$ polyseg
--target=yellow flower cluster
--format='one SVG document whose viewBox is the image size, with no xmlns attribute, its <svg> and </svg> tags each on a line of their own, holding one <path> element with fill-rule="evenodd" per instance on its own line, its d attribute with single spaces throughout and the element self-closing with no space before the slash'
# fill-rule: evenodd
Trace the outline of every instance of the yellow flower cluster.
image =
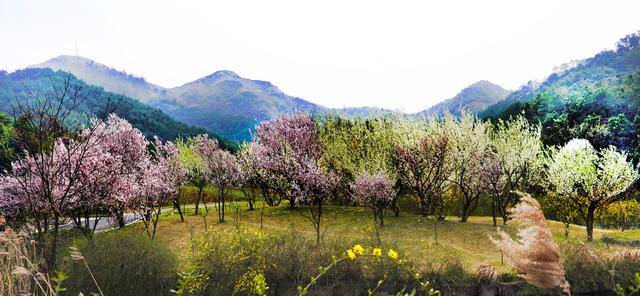
<svg viewBox="0 0 640 296">
<path fill-rule="evenodd" d="M 387 252 L 387 256 L 392 259 L 397 259 L 398 257 L 398 253 L 392 249 L 391 249 Z"/>
<path fill-rule="evenodd" d="M 368 254 L 375 256 L 382 256 L 383 252 L 382 248 L 377 248 L 365 249 L 362 245 L 356 244 L 345 252 L 345 256 L 350 260 L 355 260 L 359 256 L 363 255 Z M 387 257 L 394 260 L 398 260 L 398 254 L 394 249 L 389 249 L 387 253 Z"/>
</svg>

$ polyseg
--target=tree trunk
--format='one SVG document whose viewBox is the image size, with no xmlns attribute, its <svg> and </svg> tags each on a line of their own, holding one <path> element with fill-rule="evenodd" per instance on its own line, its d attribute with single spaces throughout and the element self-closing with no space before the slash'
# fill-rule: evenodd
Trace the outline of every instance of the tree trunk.
<svg viewBox="0 0 640 296">
<path fill-rule="evenodd" d="M 249 198 L 248 201 L 249 207 L 249 211 L 255 210 L 254 209 L 254 207 L 252 198 Z"/>
<path fill-rule="evenodd" d="M 178 192 L 176 197 L 172 200 L 173 202 L 174 207 L 177 209 L 182 223 L 183 221 L 184 223 L 184 217 L 182 211 L 180 207 L 180 198 L 181 190 L 182 189 L 178 188 Z"/>
<path fill-rule="evenodd" d="M 316 232 L 316 242 L 319 247 L 320 243 L 320 225 L 322 213 L 322 201 L 318 201 L 318 208 L 317 219 L 315 224 Z"/>
<path fill-rule="evenodd" d="M 492 214 L 493 223 L 494 227 L 497 227 L 497 223 L 496 206 L 496 199 L 494 196 L 492 199 L 492 204 L 491 208 Z"/>
<path fill-rule="evenodd" d="M 596 207 L 594 204 L 590 204 L 588 208 L 588 210 L 586 220 L 587 240 L 592 242 L 593 238 L 593 232 L 594 218 L 594 214 Z"/>
<path fill-rule="evenodd" d="M 197 216 L 199 212 L 199 204 L 201 200 L 203 188 L 199 186 L 198 189 L 198 194 L 196 198 L 195 213 Z"/>
<path fill-rule="evenodd" d="M 122 210 L 118 210 L 116 213 L 116 219 L 118 223 L 118 227 L 121 228 L 123 228 L 125 225 L 124 216 L 124 212 Z"/>
<path fill-rule="evenodd" d="M 467 203 L 463 203 L 463 205 L 460 222 L 465 223 L 466 223 L 469 215 L 469 205 Z"/>
<path fill-rule="evenodd" d="M 179 214 L 181 222 L 184 222 L 184 217 L 181 209 L 179 200 L 178 198 L 174 198 L 173 201 L 174 208 L 176 208 Z"/>
<path fill-rule="evenodd" d="M 59 216 L 55 215 L 53 232 L 52 241 L 50 247 L 50 251 L 48 263 L 48 267 L 50 272 L 52 273 L 55 271 L 57 252 L 58 235 L 59 225 Z"/>
<path fill-rule="evenodd" d="M 223 223 L 226 221 L 224 220 L 225 216 L 225 191 L 226 190 L 222 189 L 219 191 L 220 193 L 218 204 L 219 222 L 222 223 Z"/>
</svg>

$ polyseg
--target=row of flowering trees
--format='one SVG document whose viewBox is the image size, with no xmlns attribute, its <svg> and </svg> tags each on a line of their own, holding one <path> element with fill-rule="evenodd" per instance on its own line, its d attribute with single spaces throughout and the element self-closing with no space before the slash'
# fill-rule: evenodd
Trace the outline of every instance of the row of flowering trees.
<svg viewBox="0 0 640 296">
<path fill-rule="evenodd" d="M 190 184 L 199 189 L 194 212 L 198 214 L 201 202 L 209 212 L 203 193 L 206 186 L 213 185 L 218 192 L 217 208 L 219 221 L 224 223 L 226 198 L 231 188 L 240 187 L 252 208 L 259 195 L 269 205 L 276 206 L 286 199 L 291 207 L 306 208 L 319 242 L 322 216 L 327 200 L 340 195 L 352 203 L 371 208 L 376 223 L 383 225 L 383 209 L 388 208 L 399 214 L 396 203 L 402 192 L 414 193 L 420 213 L 444 219 L 452 204 L 458 207 L 461 221 L 465 222 L 478 206 L 481 198 L 489 198 L 495 225 L 497 217 L 508 220 L 507 209 L 518 202 L 513 190 L 528 190 L 537 185 L 552 190 L 551 198 L 581 216 L 587 226 L 588 238 L 592 238 L 594 212 L 620 198 L 638 178 L 637 169 L 626 160 L 626 155 L 612 148 L 599 152 L 583 141 L 571 142 L 561 149 L 548 149 L 541 144 L 539 127 L 531 125 L 522 117 L 495 123 L 481 121 L 466 112 L 459 118 L 449 117 L 410 121 L 399 118 L 351 119 L 328 117 L 319 120 L 301 112 L 262 123 L 256 128 L 254 141 L 243 145 L 236 155 L 221 149 L 216 140 L 203 135 L 177 142 L 149 141 L 126 121 L 113 115 L 103 121 L 95 120 L 76 132 L 64 132 L 65 117 L 48 112 L 30 114 L 26 121 L 31 123 L 34 133 L 17 137 L 27 139 L 24 152 L 0 178 L 0 211 L 14 222 L 22 219 L 37 239 L 42 252 L 47 252 L 51 268 L 55 262 L 58 229 L 63 221 L 70 220 L 90 239 L 99 219 L 105 216 L 118 217 L 121 224 L 126 213 L 139 213 L 149 236 L 153 238 L 162 206 L 170 201 L 180 210 L 180 185 Z"/>
<path fill-rule="evenodd" d="M 124 223 L 123 217 L 126 211 L 137 213 L 143 220 L 149 236 L 153 237 L 161 205 L 173 194 L 182 177 L 180 171 L 175 169 L 177 150 L 171 143 L 164 144 L 157 140 L 151 143 L 124 119 L 111 114 L 106 121 L 93 120 L 89 126 L 68 137 L 56 137 L 48 144 L 41 143 L 38 149 L 25 150 L 24 155 L 12 163 L 11 170 L 0 176 L 0 207 L 3 215 L 13 221 L 23 221 L 26 227 L 37 239 L 39 249 L 45 253 L 50 268 L 54 268 L 58 233 L 61 224 L 69 220 L 90 240 L 102 216 L 117 217 L 120 223 Z"/>
<path fill-rule="evenodd" d="M 505 224 L 509 218 L 508 210 L 520 200 L 514 191 L 534 191 L 548 195 L 547 203 L 556 216 L 567 224 L 582 221 L 587 227 L 587 239 L 592 240 L 595 214 L 615 202 L 623 199 L 633 192 L 632 187 L 638 179 L 638 170 L 627 158 L 626 152 L 617 151 L 614 146 L 597 152 L 586 140 L 572 140 L 563 147 L 545 147 L 541 141 L 541 127 L 530 124 L 522 115 L 507 121 L 490 122 L 484 121 L 464 112 L 458 119 L 451 116 L 413 121 L 386 118 L 365 120 L 337 118 L 328 118 L 318 122 L 324 154 L 320 161 L 327 169 L 336 172 L 340 179 L 338 186 L 344 194 L 356 203 L 373 207 L 375 219 L 381 219 L 379 207 L 383 206 L 396 209 L 395 202 L 401 192 L 412 193 L 422 214 L 444 219 L 447 212 L 457 207 L 461 222 L 465 222 L 478 206 L 481 198 L 488 198 L 495 226 L 499 216 Z M 389 193 L 383 188 L 392 188 L 396 195 Z M 363 204 L 363 194 L 367 198 Z"/>
</svg>

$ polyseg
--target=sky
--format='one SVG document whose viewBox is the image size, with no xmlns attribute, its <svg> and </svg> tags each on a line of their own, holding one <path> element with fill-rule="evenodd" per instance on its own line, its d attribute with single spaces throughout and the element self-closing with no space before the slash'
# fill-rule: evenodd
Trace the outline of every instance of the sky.
<svg viewBox="0 0 640 296">
<path fill-rule="evenodd" d="M 488 80 L 512 90 L 530 80 L 544 78 L 556 66 L 575 59 L 587 58 L 605 49 L 612 49 L 618 39 L 640 29 L 640 1 L 551 1 L 547 0 L 499 1 L 267 1 L 182 1 L 4 0 L 0 0 L 0 69 L 12 71 L 64 54 L 84 56 L 119 70 L 145 78 L 149 82 L 166 87 L 175 87 L 221 70 L 231 70 L 246 78 L 270 81 L 288 94 L 330 107 L 373 106 L 408 112 L 416 112 L 455 95 L 463 88 L 479 80 Z"/>
</svg>

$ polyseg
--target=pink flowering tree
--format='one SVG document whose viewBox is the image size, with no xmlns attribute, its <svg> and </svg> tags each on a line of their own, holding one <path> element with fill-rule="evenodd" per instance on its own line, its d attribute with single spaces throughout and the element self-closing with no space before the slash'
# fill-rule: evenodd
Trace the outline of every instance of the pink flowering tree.
<svg viewBox="0 0 640 296">
<path fill-rule="evenodd" d="M 140 161 L 145 159 L 145 141 L 141 134 L 125 121 L 115 116 L 110 116 L 106 123 L 93 120 L 89 126 L 79 131 L 73 138 L 55 138 L 50 146 L 43 144 L 24 152 L 24 156 L 13 163 L 11 171 L 3 176 L 0 191 L 0 208 L 5 215 L 20 215 L 29 225 L 37 242 L 37 247 L 45 256 L 50 270 L 55 267 L 59 226 L 64 219 L 70 218 L 87 237 L 91 239 L 99 213 L 115 213 L 124 211 L 127 201 L 130 197 Z M 94 221 L 92 226 L 89 221 Z"/>
<path fill-rule="evenodd" d="M 398 149 L 399 167 L 400 175 L 403 182 L 411 187 L 418 197 L 420 210 L 421 214 L 425 216 L 431 214 L 437 215 L 439 220 L 444 220 L 444 200 L 443 195 L 446 189 L 447 181 L 452 172 L 452 167 L 448 162 L 448 157 L 450 148 L 448 138 L 444 135 L 429 135 L 414 144 L 408 144 Z"/>
<path fill-rule="evenodd" d="M 182 171 L 176 166 L 177 160 L 177 150 L 172 142 L 162 143 L 157 137 L 154 142 L 153 148 L 143 168 L 141 177 L 137 185 L 137 192 L 134 198 L 130 199 L 129 208 L 140 214 L 147 234 L 152 240 L 155 236 L 158 222 L 162 206 L 166 204 L 171 198 L 177 194 L 177 188 L 181 183 L 183 179 Z"/>
<path fill-rule="evenodd" d="M 217 205 L 219 220 L 223 224 L 225 216 L 225 200 L 231 188 L 239 182 L 240 178 L 240 169 L 234 155 L 227 151 L 221 149 L 217 144 L 216 139 L 210 139 L 205 136 L 200 136 L 196 138 L 196 150 L 201 156 L 203 160 L 206 173 L 206 177 L 210 183 L 216 186 L 218 191 L 218 203 Z"/>
<path fill-rule="evenodd" d="M 271 121 L 261 123 L 256 130 L 257 156 L 261 167 L 280 179 L 276 190 L 288 199 L 292 208 L 296 203 L 306 206 L 309 211 L 309 217 L 316 231 L 317 242 L 320 242 L 320 226 L 324 202 L 331 197 L 338 180 L 337 175 L 325 171 L 321 168 L 319 163 L 322 153 L 318 129 L 310 115 L 298 113 L 292 115 L 281 117 Z"/>
<path fill-rule="evenodd" d="M 99 199 L 93 201 L 94 205 L 98 206 L 106 210 L 110 215 L 115 216 L 120 227 L 124 227 L 124 214 L 131 202 L 139 193 L 139 184 L 144 182 L 145 172 L 148 168 L 149 156 L 147 148 L 149 144 L 142 133 L 125 120 L 112 114 L 105 123 L 99 123 L 95 133 L 96 137 L 99 141 L 95 157 L 90 159 L 103 159 L 102 163 L 86 174 L 102 177 L 93 181 L 95 192 L 88 191 L 88 195 Z"/>
<path fill-rule="evenodd" d="M 250 210 L 255 209 L 254 205 L 260 195 L 261 195 L 267 205 L 272 206 L 278 206 L 282 199 L 276 194 L 272 194 L 271 188 L 277 187 L 273 184 L 277 184 L 278 178 L 261 167 L 259 160 L 256 153 L 258 148 L 256 143 L 248 143 L 241 146 L 239 151 L 236 156 L 240 170 L 240 178 L 239 182 L 240 188 L 249 204 Z"/>
<path fill-rule="evenodd" d="M 357 176 L 355 180 L 351 185 L 351 189 L 353 192 L 353 200 L 359 205 L 371 208 L 374 218 L 376 225 L 379 221 L 380 226 L 384 226 L 383 213 L 384 209 L 391 206 L 396 195 L 396 190 L 394 190 L 390 180 L 382 171 L 381 171 L 374 175 L 364 172 Z"/>
</svg>

